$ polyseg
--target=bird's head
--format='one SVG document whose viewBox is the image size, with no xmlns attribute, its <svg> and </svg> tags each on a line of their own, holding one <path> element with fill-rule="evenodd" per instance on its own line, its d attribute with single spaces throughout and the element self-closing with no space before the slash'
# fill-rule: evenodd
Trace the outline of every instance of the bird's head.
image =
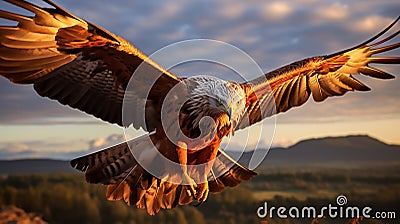
<svg viewBox="0 0 400 224">
<path fill-rule="evenodd" d="M 232 126 L 236 125 L 243 114 L 245 110 L 245 92 L 239 85 L 219 79 L 211 77 L 203 77 L 199 78 L 196 78 L 197 86 L 193 89 L 192 94 L 194 101 L 202 102 L 204 103 L 196 108 L 196 113 L 200 116 L 209 116 L 213 118 L 220 127 L 226 126 L 227 125 Z"/>
</svg>

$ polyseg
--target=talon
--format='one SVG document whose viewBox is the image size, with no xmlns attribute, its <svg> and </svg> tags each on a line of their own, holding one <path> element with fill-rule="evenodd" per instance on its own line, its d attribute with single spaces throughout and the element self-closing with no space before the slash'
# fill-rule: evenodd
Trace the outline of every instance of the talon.
<svg viewBox="0 0 400 224">
<path fill-rule="evenodd" d="M 208 182 L 207 181 L 203 183 L 198 185 L 197 190 L 197 194 L 195 196 L 196 200 L 200 202 L 204 202 L 207 199 L 209 192 Z"/>
<path fill-rule="evenodd" d="M 187 191 L 188 195 L 191 196 L 195 197 L 197 193 L 196 191 L 197 185 L 195 181 L 185 173 L 182 178 L 182 182 L 184 185 L 188 185 L 188 189 L 189 188 Z"/>
<path fill-rule="evenodd" d="M 196 189 L 193 185 L 189 185 L 189 190 L 191 194 L 189 195 L 191 196 L 195 196 L 197 194 Z"/>
<path fill-rule="evenodd" d="M 198 202 L 198 203 L 193 205 L 194 207 L 198 207 L 203 204 L 204 201 L 202 201 Z"/>
<path fill-rule="evenodd" d="M 209 192 L 209 190 L 208 185 L 205 191 L 200 199 L 201 202 L 203 202 L 207 199 Z"/>
</svg>

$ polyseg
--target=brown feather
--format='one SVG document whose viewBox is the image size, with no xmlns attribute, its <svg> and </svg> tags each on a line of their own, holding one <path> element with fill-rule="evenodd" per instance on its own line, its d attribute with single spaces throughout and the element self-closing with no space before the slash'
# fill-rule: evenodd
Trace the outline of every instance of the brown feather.
<svg viewBox="0 0 400 224">
<path fill-rule="evenodd" d="M 370 63 L 385 64 L 399 64 L 400 62 L 400 57 L 388 56 L 384 56 L 378 57 L 380 56 L 374 56 L 376 57 L 371 57 L 369 60 Z"/>
<path fill-rule="evenodd" d="M 126 87 L 134 71 L 142 64 L 140 75 L 135 75 L 135 82 L 143 84 L 143 88 L 147 82 L 157 81 L 149 95 L 143 96 L 144 89 L 139 89 L 132 93 L 137 99 L 143 101 L 157 99 L 157 101 L 179 82 L 178 78 L 151 60 L 140 51 L 122 38 L 117 36 L 98 26 L 85 21 L 77 17 L 50 1 L 46 0 L 54 9 L 42 8 L 25 1 L 7 0 L 9 3 L 34 13 L 34 17 L 27 16 L 0 10 L 0 18 L 11 20 L 18 23 L 17 27 L 9 26 L 0 26 L 0 74 L 13 82 L 23 84 L 34 84 L 35 88 L 41 96 L 45 96 L 109 122 L 127 126 L 122 120 L 122 103 Z M 161 105 L 157 103 L 148 108 L 148 116 L 156 119 L 148 120 L 149 124 L 140 123 L 133 126 L 151 131 L 160 123 L 156 113 L 160 110 Z M 145 115 L 137 114 L 139 118 Z M 156 78 L 161 74 L 160 80 Z"/>
<path fill-rule="evenodd" d="M 133 151 L 139 155 L 144 151 L 149 150 L 149 147 L 153 147 L 153 143 L 145 136 L 99 151 L 70 161 L 72 166 L 81 171 L 85 172 L 86 180 L 91 183 L 102 183 L 107 185 L 106 199 L 111 200 L 124 200 L 129 205 L 135 205 L 139 208 L 146 209 L 147 213 L 151 215 L 155 214 L 161 209 L 170 209 L 180 205 L 186 205 L 193 202 L 194 198 L 187 193 L 189 189 L 187 185 L 181 185 L 162 180 L 152 176 L 138 164 L 132 155 L 132 152 L 128 146 L 134 147 Z M 236 186 L 243 181 L 251 179 L 256 173 L 240 165 L 221 150 L 218 150 L 218 157 L 212 168 L 218 175 L 217 179 L 211 178 L 212 174 L 209 174 L 209 182 L 210 192 L 215 193 L 222 191 L 226 187 L 231 187 Z M 151 134 L 150 138 L 156 141 L 156 134 Z"/>
<path fill-rule="evenodd" d="M 277 109 L 274 114 L 286 111 L 292 107 L 296 107 L 305 103 L 311 93 L 314 100 L 318 102 L 323 101 L 327 98 L 333 96 L 340 96 L 349 91 L 357 90 L 362 91 L 367 91 L 371 89 L 350 75 L 362 74 L 376 78 L 383 79 L 389 79 L 394 78 L 394 76 L 381 70 L 368 66 L 369 63 L 386 64 L 400 64 L 400 57 L 394 56 L 374 56 L 377 54 L 387 52 L 396 49 L 400 47 L 400 42 L 385 46 L 381 46 L 400 34 L 400 30 L 396 30 L 384 39 L 383 35 L 389 32 L 398 22 L 400 18 L 398 18 L 384 30 L 367 41 L 352 48 L 329 55 L 325 56 L 309 58 L 295 62 L 264 75 L 258 78 L 243 84 L 245 86 L 251 86 L 254 90 L 246 90 L 247 94 L 247 102 L 252 102 L 247 107 L 247 113 L 251 122 L 248 124 L 238 124 L 236 129 L 244 128 L 269 116 L 273 115 L 270 111 L 271 106 L 264 105 L 270 103 L 264 95 L 272 95 L 275 99 Z M 262 97 L 254 101 L 253 92 Z M 259 109 L 263 110 L 260 114 Z"/>
<path fill-rule="evenodd" d="M 73 160 L 70 164 L 77 169 L 84 172 L 87 182 L 108 184 L 106 196 L 109 200 L 124 200 L 129 205 L 133 205 L 146 210 L 148 214 L 154 215 L 162 208 L 168 209 L 181 205 L 185 205 L 200 199 L 190 193 L 190 186 L 168 182 L 147 172 L 134 157 L 132 153 L 139 153 L 152 149 L 156 145 L 161 154 L 174 162 L 191 165 L 206 164 L 202 170 L 189 170 L 190 177 L 208 178 L 210 192 L 215 193 L 220 192 L 226 187 L 233 187 L 253 177 L 257 174 L 239 164 L 218 148 L 222 138 L 231 133 L 232 125 L 227 114 L 212 109 L 204 103 L 198 106 L 196 113 L 189 112 L 190 108 L 180 108 L 173 104 L 168 108 L 170 113 L 180 111 L 179 124 L 184 134 L 190 137 L 197 137 L 201 134 L 198 127 L 201 117 L 208 116 L 215 118 L 218 132 L 214 135 L 205 136 L 212 140 L 207 146 L 200 149 L 193 147 L 177 147 L 169 141 L 162 128 L 160 111 L 162 103 L 169 90 L 182 80 L 178 78 L 151 60 L 139 50 L 123 39 L 96 25 L 82 20 L 48 0 L 43 0 L 54 8 L 42 8 L 25 1 L 5 0 L 9 3 L 36 14 L 32 17 L 0 10 L 0 18 L 18 22 L 17 26 L 0 26 L 0 74 L 16 83 L 33 84 L 35 89 L 40 95 L 48 97 L 112 123 L 127 126 L 133 122 L 134 127 L 155 132 Z M 246 90 L 246 115 L 250 116 L 246 124 L 240 123 L 235 128 L 243 128 L 274 114 L 286 111 L 293 107 L 303 105 L 311 94 L 315 101 L 322 101 L 331 96 L 339 96 L 353 90 L 369 91 L 369 88 L 351 76 L 360 73 L 377 78 L 384 79 L 394 78 L 389 73 L 368 66 L 368 63 L 399 64 L 399 57 L 381 57 L 373 55 L 392 50 L 400 47 L 400 43 L 385 46 L 381 46 L 398 35 L 400 30 L 382 40 L 378 40 L 396 24 L 397 20 L 385 30 L 366 42 L 347 50 L 330 55 L 305 59 L 280 68 L 261 77 L 239 86 Z M 129 107 L 135 109 L 125 124 L 122 120 L 122 103 L 125 95 L 129 100 Z M 170 167 L 163 167 L 164 163 L 159 163 L 155 156 L 151 161 L 146 161 L 155 167 L 161 166 L 166 173 Z M 133 73 L 136 73 L 132 80 L 138 86 L 130 91 L 126 90 Z M 177 98 L 184 99 L 190 93 L 182 91 Z M 145 108 L 144 114 L 137 108 Z M 148 95 L 146 89 L 152 87 Z M 188 149 L 196 149 L 188 153 Z"/>
<path fill-rule="evenodd" d="M 391 79 L 395 78 L 394 76 L 378 69 L 377 69 L 370 67 L 361 67 L 363 68 L 359 68 L 359 72 L 372 77 L 382 79 Z"/>
</svg>

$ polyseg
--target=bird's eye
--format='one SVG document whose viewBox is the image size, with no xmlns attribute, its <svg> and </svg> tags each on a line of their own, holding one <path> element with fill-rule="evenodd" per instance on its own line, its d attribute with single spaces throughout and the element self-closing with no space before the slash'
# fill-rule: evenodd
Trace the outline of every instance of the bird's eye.
<svg viewBox="0 0 400 224">
<path fill-rule="evenodd" d="M 238 106 L 240 105 L 241 101 L 239 100 L 235 102 L 235 105 Z"/>
</svg>

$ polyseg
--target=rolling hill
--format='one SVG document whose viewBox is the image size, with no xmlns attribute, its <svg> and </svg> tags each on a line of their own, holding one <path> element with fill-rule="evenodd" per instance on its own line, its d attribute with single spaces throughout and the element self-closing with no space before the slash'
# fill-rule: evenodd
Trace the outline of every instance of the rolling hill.
<svg viewBox="0 0 400 224">
<path fill-rule="evenodd" d="M 273 148 L 269 150 L 266 158 L 260 165 L 259 169 L 275 167 L 287 167 L 291 168 L 296 167 L 320 167 L 335 168 L 367 166 L 376 166 L 400 164 L 400 146 L 387 144 L 369 136 L 363 135 L 356 136 L 334 137 L 330 137 L 315 139 L 310 139 L 299 142 L 287 148 Z M 249 162 L 252 156 L 258 156 L 266 152 L 261 149 L 256 152 L 245 152 L 240 158 L 239 162 L 245 165 L 249 164 Z M 236 152 L 228 152 L 235 158 L 240 157 Z"/>
<path fill-rule="evenodd" d="M 298 167 L 320 167 L 337 168 L 367 166 L 400 165 L 400 146 L 396 145 L 390 145 L 368 136 L 363 135 L 357 136 L 335 137 L 330 137 L 300 141 L 294 145 L 287 148 L 273 148 L 269 151 L 267 156 L 256 170 L 262 170 L 276 167 L 279 168 L 285 167 L 289 168 Z M 0 175 L 22 173 L 26 174 L 31 173 L 45 173 L 76 172 L 70 166 L 68 161 L 45 159 L 26 159 L 20 160 L 0 161 Z M 257 156 L 257 152 L 247 152 L 240 156 L 239 152 L 226 152 L 236 158 L 240 158 L 239 162 L 245 165 L 249 164 L 252 155 Z M 264 153 L 263 149 L 259 149 L 258 153 Z"/>
</svg>

